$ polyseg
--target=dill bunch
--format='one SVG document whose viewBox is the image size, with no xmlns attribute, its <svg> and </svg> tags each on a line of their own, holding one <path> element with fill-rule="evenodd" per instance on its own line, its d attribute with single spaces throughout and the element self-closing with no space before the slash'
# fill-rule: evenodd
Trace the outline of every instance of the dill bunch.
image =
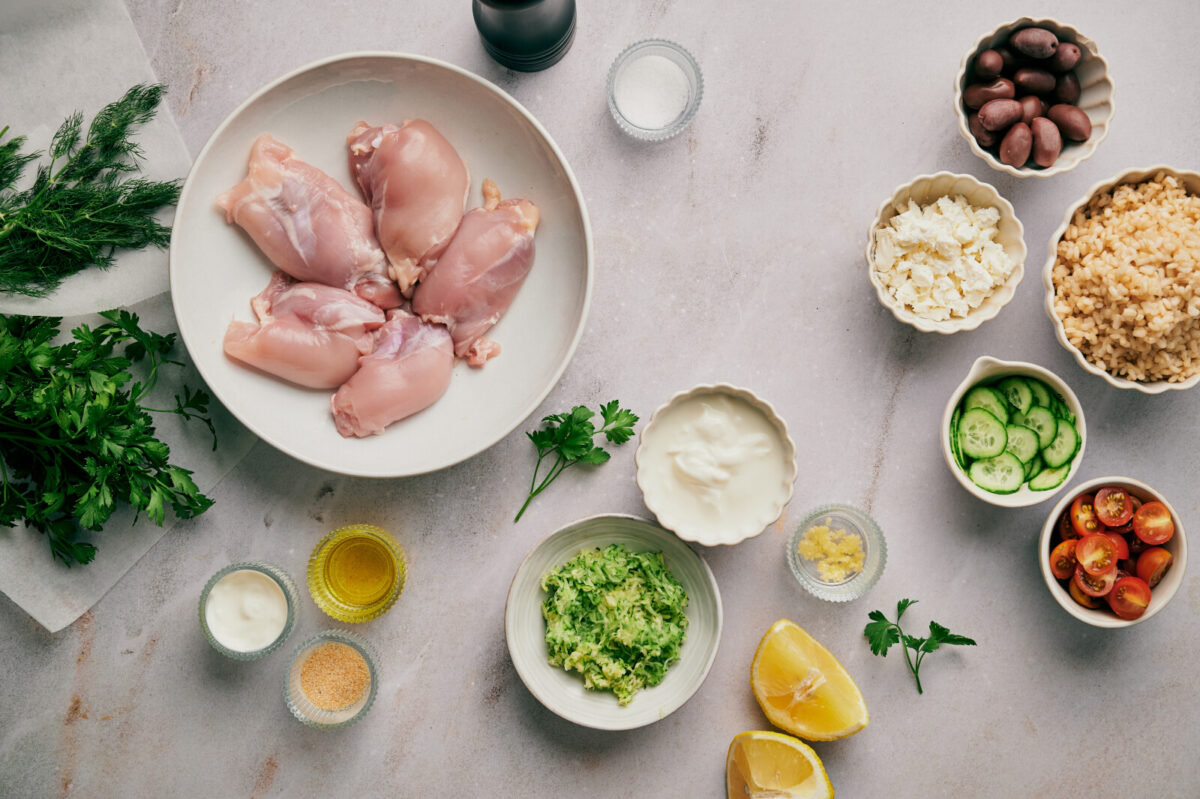
<svg viewBox="0 0 1200 799">
<path fill-rule="evenodd" d="M 3 141 L 9 127 L 0 130 L 0 292 L 43 298 L 59 286 L 63 279 L 92 265 L 108 268 L 117 250 L 167 246 L 171 230 L 154 219 L 156 211 L 177 202 L 182 180 L 158 182 L 130 176 L 139 171 L 142 149 L 130 138 L 134 128 L 152 119 L 166 88 L 162 85 L 138 84 L 96 114 L 84 135 L 83 116 L 77 112 L 65 120 L 49 142 L 49 162 L 39 165 L 33 185 L 21 192 L 15 188 L 27 166 L 43 156 L 41 152 L 23 153 L 24 135 Z"/>
</svg>

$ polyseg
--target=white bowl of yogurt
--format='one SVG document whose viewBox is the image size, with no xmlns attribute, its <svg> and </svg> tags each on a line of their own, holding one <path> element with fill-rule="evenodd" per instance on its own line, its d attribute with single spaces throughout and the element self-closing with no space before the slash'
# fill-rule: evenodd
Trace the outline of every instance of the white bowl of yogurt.
<svg viewBox="0 0 1200 799">
<path fill-rule="evenodd" d="M 225 656 L 239 660 L 254 660 L 274 652 L 284 643 L 294 626 L 298 607 L 298 592 L 289 575 L 274 565 L 261 562 L 241 562 L 229 565 L 217 572 L 207 583 L 201 593 L 199 604 L 199 619 L 203 633 L 211 646 Z"/>
<path fill-rule="evenodd" d="M 661 525 L 683 540 L 709 546 L 734 544 L 755 536 L 779 518 L 792 493 L 797 473 L 796 450 L 785 423 L 771 404 L 746 389 L 726 384 L 702 384 L 677 394 L 656 410 L 641 432 L 635 457 L 637 482 L 645 504 Z"/>
</svg>

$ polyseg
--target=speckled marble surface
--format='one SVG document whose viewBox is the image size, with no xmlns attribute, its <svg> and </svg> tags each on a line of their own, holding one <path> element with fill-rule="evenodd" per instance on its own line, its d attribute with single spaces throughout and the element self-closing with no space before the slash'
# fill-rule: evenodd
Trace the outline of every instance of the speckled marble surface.
<svg viewBox="0 0 1200 799">
<path fill-rule="evenodd" d="M 721 586 L 726 624 L 714 668 L 694 699 L 660 723 L 622 734 L 583 729 L 550 714 L 524 689 L 504 644 L 503 603 L 514 570 L 535 542 L 572 519 L 599 512 L 646 513 L 633 480 L 633 444 L 598 471 L 568 473 L 512 525 L 534 458 L 519 431 L 465 464 L 423 477 L 390 481 L 349 479 L 313 470 L 260 443 L 214 491 L 215 507 L 165 536 L 94 609 L 62 633 L 48 635 L 8 600 L 0 600 L 0 794 L 7 796 L 721 796 L 726 747 L 737 732 L 768 727 L 747 686 L 748 666 L 760 635 L 780 616 L 796 621 L 836 653 L 863 690 L 871 726 L 851 739 L 815 745 L 840 797 L 1196 796 L 1200 771 L 1193 744 L 1200 703 L 1192 684 L 1200 625 L 1200 573 L 1193 568 L 1171 606 L 1145 624 L 1114 633 L 1083 626 L 1055 606 L 1038 573 L 1035 539 L 1052 502 L 1021 510 L 993 509 L 958 488 L 941 458 L 936 433 L 946 398 L 980 354 L 1034 361 L 1065 377 L 1085 406 L 1090 440 L 1078 479 L 1121 473 L 1149 482 L 1169 497 L 1186 522 L 1200 531 L 1197 391 L 1150 396 L 1116 390 L 1082 371 L 1054 340 L 1038 275 L 1062 212 L 1094 182 L 1128 167 L 1162 162 L 1195 169 L 1200 53 L 1193 44 L 1200 11 L 1183 2 L 1087 3 L 864 4 L 671 2 L 582 3 L 575 47 L 559 65 L 533 76 L 509 72 L 489 61 L 478 42 L 466 0 L 244 3 L 130 0 L 129 9 L 193 154 L 228 112 L 259 85 L 309 60 L 353 49 L 393 49 L 435 56 L 481 74 L 525 104 L 554 135 L 583 185 L 595 234 L 596 282 L 590 322 L 576 356 L 541 412 L 618 397 L 645 417 L 676 390 L 717 379 L 748 386 L 773 402 L 789 423 L 802 455 L 796 494 L 780 523 L 740 546 L 703 551 Z M 280 694 L 289 648 L 251 664 L 225 661 L 206 645 L 194 617 L 198 593 L 210 574 L 235 559 L 265 558 L 300 576 L 312 545 L 333 525 L 368 520 L 394 531 L 410 556 L 410 582 L 394 610 L 361 629 L 383 653 L 380 699 L 362 724 L 333 734 L 307 729 L 291 719 Z M 955 128 L 950 92 L 958 60 L 978 35 L 1020 14 L 1041 12 L 1069 21 L 1096 41 L 1112 67 L 1118 100 L 1111 133 L 1090 161 L 1050 181 L 1017 180 L 993 171 L 973 156 Z M 978 330 L 949 337 L 915 333 L 879 306 L 866 277 L 862 251 L 874 209 L 900 182 L 941 169 L 969 172 L 995 185 L 1017 208 L 1030 250 L 1026 276 L 1009 306 Z M 607 115 L 603 82 L 611 59 L 628 43 L 655 34 L 690 48 L 704 69 L 707 93 L 686 134 L 661 145 L 624 139 Z M 868 508 L 888 535 L 888 569 L 867 597 L 840 607 L 802 592 L 784 562 L 785 536 L 808 508 L 836 500 Z M 979 641 L 978 648 L 938 652 L 922 669 L 926 694 L 918 696 L 899 656 L 874 658 L 861 634 L 869 610 L 916 598 L 913 624 L 936 620 Z M 292 643 L 330 624 L 306 598 Z"/>
</svg>

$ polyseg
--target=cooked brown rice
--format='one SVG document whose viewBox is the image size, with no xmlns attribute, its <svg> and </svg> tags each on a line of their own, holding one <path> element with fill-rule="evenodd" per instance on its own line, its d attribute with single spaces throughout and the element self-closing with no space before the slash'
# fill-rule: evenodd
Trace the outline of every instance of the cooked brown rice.
<svg viewBox="0 0 1200 799">
<path fill-rule="evenodd" d="M 1068 340 L 1092 363 L 1113 375 L 1141 382 L 1182 381 L 1200 372 L 1200 196 L 1190 194 L 1177 178 L 1160 172 L 1151 181 L 1122 185 L 1096 195 L 1076 213 L 1057 246 L 1057 256 L 1051 276 L 1055 287 L 1054 310 L 1063 324 Z"/>
</svg>

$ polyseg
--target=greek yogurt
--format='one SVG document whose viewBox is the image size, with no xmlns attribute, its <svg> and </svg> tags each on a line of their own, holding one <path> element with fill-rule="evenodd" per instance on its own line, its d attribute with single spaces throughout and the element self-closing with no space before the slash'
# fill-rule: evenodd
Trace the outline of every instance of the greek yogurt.
<svg viewBox="0 0 1200 799">
<path fill-rule="evenodd" d="M 286 626 L 288 615 L 288 600 L 279 584 L 270 576 L 254 569 L 239 569 L 224 576 L 211 587 L 205 603 L 205 621 L 213 638 L 224 647 L 235 652 L 254 652 L 268 647 L 277 640 Z"/>
</svg>

